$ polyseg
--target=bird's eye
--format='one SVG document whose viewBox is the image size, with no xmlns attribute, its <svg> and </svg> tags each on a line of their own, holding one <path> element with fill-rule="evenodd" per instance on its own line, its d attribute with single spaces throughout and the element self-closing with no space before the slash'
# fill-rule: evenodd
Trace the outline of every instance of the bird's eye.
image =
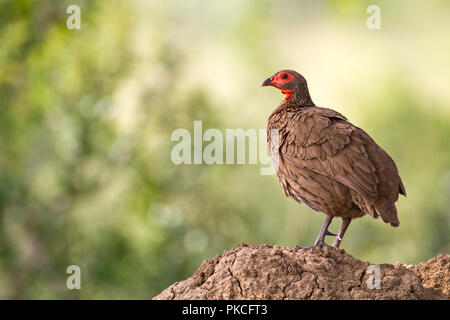
<svg viewBox="0 0 450 320">
<path fill-rule="evenodd" d="M 280 77 L 283 79 L 287 79 L 288 77 L 288 75 L 286 74 L 284 74 Z"/>
</svg>

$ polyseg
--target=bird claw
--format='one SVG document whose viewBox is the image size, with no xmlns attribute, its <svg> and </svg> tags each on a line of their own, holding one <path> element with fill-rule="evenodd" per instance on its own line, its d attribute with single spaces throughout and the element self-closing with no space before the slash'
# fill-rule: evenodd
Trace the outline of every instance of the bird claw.
<svg viewBox="0 0 450 320">
<path fill-rule="evenodd" d="M 317 242 L 312 246 L 307 247 L 303 248 L 307 250 L 314 248 L 319 247 L 329 247 L 327 248 L 332 247 L 323 241 L 319 241 Z"/>
</svg>

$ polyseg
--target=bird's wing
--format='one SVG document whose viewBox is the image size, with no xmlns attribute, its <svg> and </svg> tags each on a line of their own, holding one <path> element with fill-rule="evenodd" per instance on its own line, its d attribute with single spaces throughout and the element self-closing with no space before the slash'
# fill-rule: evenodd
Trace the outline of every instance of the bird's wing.
<svg viewBox="0 0 450 320">
<path fill-rule="evenodd" d="M 367 142 L 362 135 L 353 133 L 360 129 L 347 122 L 345 117 L 332 110 L 314 107 L 304 111 L 297 121 L 290 121 L 287 130 L 288 134 L 280 142 L 280 150 L 283 160 L 297 166 L 311 170 L 331 178 L 347 186 L 365 198 L 370 203 L 374 203 L 378 196 L 378 178 L 376 174 L 376 169 L 366 149 Z"/>
</svg>

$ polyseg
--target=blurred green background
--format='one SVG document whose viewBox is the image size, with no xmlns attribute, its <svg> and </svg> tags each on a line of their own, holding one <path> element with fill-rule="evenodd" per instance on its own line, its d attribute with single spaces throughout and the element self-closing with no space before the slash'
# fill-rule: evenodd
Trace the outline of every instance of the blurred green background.
<svg viewBox="0 0 450 320">
<path fill-rule="evenodd" d="M 277 90 L 259 88 L 262 81 L 283 67 L 297 70 L 306 77 L 315 104 L 342 112 L 356 125 L 365 129 L 396 161 L 409 196 L 398 201 L 400 228 L 395 228 L 367 216 L 353 222 L 341 246 L 355 257 L 375 263 L 417 263 L 450 250 L 450 38 L 449 1 L 271 1 L 265 0 L 191 1 L 99 1 L 1 0 L 0 5 L 0 298 L 47 299 L 151 298 L 172 283 L 189 277 L 204 260 L 242 243 L 312 246 L 325 216 L 284 197 L 275 175 L 260 175 L 260 165 L 175 165 L 169 157 L 175 143 L 169 139 L 174 129 L 185 128 L 192 132 L 194 119 L 203 121 L 203 129 L 265 128 L 267 118 L 282 97 Z M 73 263 L 81 268 L 81 290 L 66 289 L 66 268 Z M 68 30 L 66 8 L 73 3 L 81 7 L 81 30 Z M 381 7 L 381 30 L 368 30 L 366 8 L 373 3 Z M 337 231 L 340 221 L 335 219 L 330 230 Z"/>
</svg>

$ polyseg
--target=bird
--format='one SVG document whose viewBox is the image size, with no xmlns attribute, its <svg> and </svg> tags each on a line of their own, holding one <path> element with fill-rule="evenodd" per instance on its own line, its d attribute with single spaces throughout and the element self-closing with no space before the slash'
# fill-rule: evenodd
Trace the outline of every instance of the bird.
<svg viewBox="0 0 450 320">
<path fill-rule="evenodd" d="M 375 218 L 380 218 L 394 227 L 400 226 L 395 204 L 400 194 L 406 197 L 406 191 L 394 161 L 365 131 L 349 122 L 347 118 L 338 112 L 331 109 L 316 106 L 311 99 L 306 79 L 296 71 L 286 69 L 276 73 L 262 83 L 262 87 L 271 86 L 280 90 L 284 97 L 281 103 L 270 115 L 267 122 L 267 139 L 271 160 L 285 196 L 290 197 L 300 203 L 304 203 L 314 210 L 324 213 L 326 217 L 314 244 L 312 247 L 330 246 L 325 242 L 325 235 L 336 236 L 331 247 L 339 248 L 345 233 L 353 219 L 362 217 L 367 214 Z M 335 217 L 343 219 L 337 235 L 327 230 Z"/>
</svg>

